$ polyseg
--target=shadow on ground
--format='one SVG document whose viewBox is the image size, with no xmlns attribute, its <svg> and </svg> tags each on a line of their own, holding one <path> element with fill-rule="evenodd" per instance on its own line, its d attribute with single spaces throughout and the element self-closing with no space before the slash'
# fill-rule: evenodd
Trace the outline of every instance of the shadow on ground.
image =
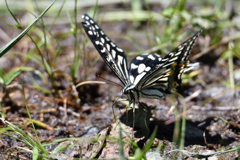
<svg viewBox="0 0 240 160">
<path fill-rule="evenodd" d="M 208 130 L 207 127 L 209 127 L 214 120 L 213 118 L 208 118 L 203 121 L 199 122 L 192 122 L 191 120 L 187 120 L 186 122 L 185 137 L 185 146 L 193 145 L 210 146 L 221 144 L 221 146 L 226 146 L 230 144 L 235 141 L 235 139 L 230 137 L 225 139 L 222 138 L 219 134 L 211 135 Z M 136 131 L 135 136 L 139 138 L 144 136 L 146 137 L 143 141 L 143 142 L 147 140 L 151 135 L 156 126 L 158 128 L 158 132 L 157 133 L 156 138 L 162 140 L 167 140 L 171 142 L 173 141 L 174 125 L 174 123 L 167 125 L 166 126 L 165 121 L 157 120 L 149 121 L 150 117 L 151 117 L 151 113 L 150 109 L 146 110 L 140 108 L 135 111 L 135 117 L 134 130 Z M 121 122 L 129 126 L 133 127 L 133 115 L 134 115 L 132 110 L 129 110 L 128 113 L 126 111 L 120 118 Z M 204 138 L 204 134 L 205 136 L 205 141 Z M 182 123 L 180 120 L 180 124 Z M 181 136 L 179 133 L 179 137 Z"/>
</svg>

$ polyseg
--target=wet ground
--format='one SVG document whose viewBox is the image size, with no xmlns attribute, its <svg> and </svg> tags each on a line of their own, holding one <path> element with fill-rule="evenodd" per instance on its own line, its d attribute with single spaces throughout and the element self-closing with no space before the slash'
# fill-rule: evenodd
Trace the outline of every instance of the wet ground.
<svg viewBox="0 0 240 160">
<path fill-rule="evenodd" d="M 119 132 L 116 124 L 123 124 L 124 137 L 129 137 L 135 140 L 140 148 L 144 148 L 155 128 L 157 128 L 157 133 L 151 148 L 145 155 L 149 158 L 161 143 L 163 149 L 154 155 L 160 159 L 165 153 L 165 158 L 178 157 L 172 151 L 178 147 L 180 142 L 176 134 L 176 122 L 182 123 L 183 107 L 186 107 L 186 119 L 184 148 L 183 159 L 194 159 L 199 155 L 203 156 L 209 154 L 239 146 L 240 118 L 239 109 L 240 105 L 239 90 L 236 86 L 232 89 L 229 85 L 229 67 L 227 59 L 223 60 L 220 56 L 227 48 L 226 43 L 212 49 L 198 59 L 193 57 L 210 46 L 205 44 L 209 36 L 208 31 L 204 31 L 192 50 L 190 60 L 201 63 L 199 69 L 192 72 L 195 76 L 186 75 L 181 88 L 178 92 L 183 96 L 169 95 L 163 100 L 143 99 L 145 110 L 140 106 L 136 111 L 134 117 L 131 109 L 126 113 L 125 101 L 117 103 L 112 107 L 113 102 L 122 95 L 120 87 L 105 80 L 106 84 L 94 84 L 90 81 L 103 81 L 100 77 L 96 77 L 96 73 L 108 80 L 121 84 L 100 57 L 95 64 L 98 53 L 90 43 L 87 47 L 80 65 L 78 78 L 74 82 L 74 86 L 86 80 L 87 83 L 75 89 L 65 74 L 70 75 L 69 62 L 65 61 L 67 55 L 69 61 L 73 62 L 73 37 L 68 37 L 57 61 L 55 72 L 56 77 L 54 88 L 49 82 L 44 82 L 43 78 L 31 71 L 19 74 L 8 86 L 1 85 L 1 104 L 4 119 L 16 125 L 29 135 L 36 139 L 23 99 L 22 86 L 23 77 L 25 96 L 32 119 L 37 121 L 35 125 L 37 133 L 42 143 L 48 144 L 45 148 L 49 153 L 53 153 L 57 146 L 64 144 L 68 147 L 54 155 L 53 158 L 104 158 L 119 157 L 119 143 L 108 137 L 118 137 Z M 134 28 L 132 22 L 124 22 L 102 23 L 101 28 L 106 31 L 113 40 L 123 49 L 131 52 L 128 58 L 128 63 L 133 57 L 131 53 L 136 51 L 131 43 L 118 37 L 121 35 L 131 35 L 143 51 L 149 49 L 145 40 L 146 36 L 143 31 L 147 24 L 140 28 Z M 18 66 L 28 66 L 39 69 L 46 78 L 46 72 L 35 62 L 28 59 L 19 53 L 29 50 L 31 42 L 25 36 L 15 47 L 0 59 L 2 68 L 5 73 Z M 28 159 L 32 157 L 31 152 L 22 148 L 33 149 L 26 144 L 11 137 L 5 133 L 14 134 L 7 128 L 0 136 L 0 159 Z M 236 56 L 233 60 L 235 85 L 240 83 L 239 72 L 240 61 Z M 223 159 L 236 159 L 238 155 L 237 150 L 219 155 L 215 155 L 210 158 Z M 124 146 L 125 155 L 131 155 L 133 150 L 130 144 Z M 46 93 L 34 87 L 33 80 L 43 89 L 50 90 L 51 94 Z M 57 141 L 57 139 L 75 137 L 79 140 L 69 141 L 65 140 Z M 12 31 L 7 31 L 7 27 L 3 25 L 2 29 L 10 34 Z M 1 128 L 6 127 L 6 123 L 0 121 Z M 114 113 L 120 121 L 114 120 Z M 132 128 L 135 115 L 134 133 Z M 56 27 L 56 35 L 61 27 Z M 98 132 L 101 138 L 95 136 Z M 97 142 L 91 140 L 98 138 Z M 122 34 L 114 34 L 115 31 Z M 37 122 L 43 122 L 43 126 Z M 1 42 L 1 46 L 5 43 Z"/>
</svg>

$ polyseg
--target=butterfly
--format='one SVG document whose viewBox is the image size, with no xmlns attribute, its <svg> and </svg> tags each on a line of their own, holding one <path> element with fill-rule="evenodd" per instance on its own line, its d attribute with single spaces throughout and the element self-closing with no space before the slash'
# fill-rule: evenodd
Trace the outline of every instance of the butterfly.
<svg viewBox="0 0 240 160">
<path fill-rule="evenodd" d="M 124 86 L 121 91 L 123 95 L 127 96 L 130 104 L 137 102 L 139 103 L 140 98 L 161 99 L 165 99 L 165 94 L 169 94 L 181 87 L 181 81 L 183 73 L 192 69 L 194 65 L 189 63 L 188 58 L 193 45 L 200 34 L 202 30 L 198 32 L 164 57 L 162 57 L 155 53 L 145 54 L 140 55 L 135 57 L 130 63 L 127 68 L 127 62 L 126 55 L 123 50 L 120 48 L 113 42 L 110 39 L 103 31 L 93 19 L 86 14 L 85 13 L 82 17 L 84 21 L 82 25 L 86 33 L 93 44 L 105 62 L 118 78 Z"/>
</svg>

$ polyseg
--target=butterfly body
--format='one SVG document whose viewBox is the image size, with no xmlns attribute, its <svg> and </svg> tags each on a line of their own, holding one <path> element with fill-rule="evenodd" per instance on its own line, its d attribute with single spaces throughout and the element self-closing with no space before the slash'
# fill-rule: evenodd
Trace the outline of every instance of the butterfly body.
<svg viewBox="0 0 240 160">
<path fill-rule="evenodd" d="M 197 32 L 196 34 L 180 45 L 174 50 L 169 53 L 164 57 L 162 57 L 155 53 L 145 54 L 137 56 L 131 61 L 127 68 L 127 60 L 124 51 L 120 48 L 113 42 L 109 39 L 93 19 L 86 14 L 84 14 L 82 18 L 86 21 L 82 23 L 83 28 L 103 59 L 109 67 L 115 74 L 117 76 L 124 86 L 121 90 L 122 94 L 126 95 L 131 104 L 132 103 L 139 102 L 140 98 L 161 99 L 165 98 L 165 94 L 168 94 L 177 89 L 181 87 L 181 82 L 182 74 L 187 71 L 193 68 L 193 64 L 189 64 L 188 58 L 190 54 L 191 49 L 194 43 L 202 31 Z"/>
</svg>

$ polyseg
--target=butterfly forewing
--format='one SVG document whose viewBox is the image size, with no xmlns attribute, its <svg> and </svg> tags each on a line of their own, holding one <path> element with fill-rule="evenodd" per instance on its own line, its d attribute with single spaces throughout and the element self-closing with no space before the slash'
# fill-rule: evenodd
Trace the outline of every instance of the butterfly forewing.
<svg viewBox="0 0 240 160">
<path fill-rule="evenodd" d="M 81 17 L 83 18 L 85 22 L 82 22 L 82 25 L 86 33 L 98 51 L 101 56 L 109 67 L 115 74 L 120 80 L 124 85 L 126 85 L 130 83 L 129 78 L 127 67 L 127 63 L 126 56 L 122 49 L 120 48 L 108 38 L 105 34 L 93 19 L 91 18 L 86 14 L 85 14 Z"/>
</svg>

